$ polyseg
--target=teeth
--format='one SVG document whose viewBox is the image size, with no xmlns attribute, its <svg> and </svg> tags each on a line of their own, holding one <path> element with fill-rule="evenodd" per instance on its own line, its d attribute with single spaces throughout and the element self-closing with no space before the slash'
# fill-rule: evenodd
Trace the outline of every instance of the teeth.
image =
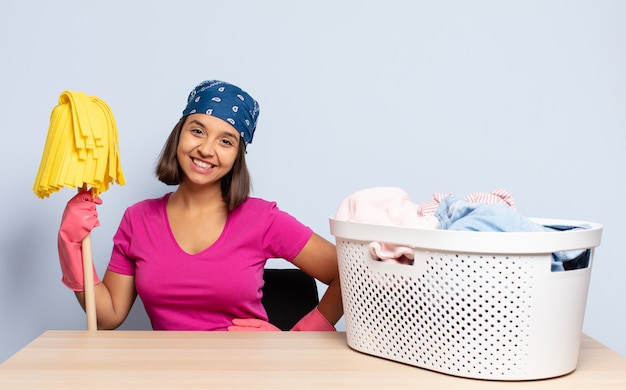
<svg viewBox="0 0 626 390">
<path fill-rule="evenodd" d="M 205 162 L 194 159 L 192 161 L 197 165 L 202 168 L 207 169 L 211 168 L 214 166 L 211 164 L 205 163 Z"/>
</svg>

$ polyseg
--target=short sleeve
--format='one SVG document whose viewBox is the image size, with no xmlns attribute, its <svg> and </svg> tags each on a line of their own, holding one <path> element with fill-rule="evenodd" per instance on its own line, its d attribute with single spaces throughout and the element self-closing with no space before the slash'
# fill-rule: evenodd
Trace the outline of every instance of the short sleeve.
<svg viewBox="0 0 626 390">
<path fill-rule="evenodd" d="M 269 258 L 282 258 L 286 260 L 291 261 L 298 255 L 309 240 L 313 233 L 312 229 L 299 221 L 294 217 L 278 208 L 274 202 L 269 211 L 269 219 L 270 223 L 263 237 L 263 247 L 266 252 L 265 255 Z"/>
</svg>

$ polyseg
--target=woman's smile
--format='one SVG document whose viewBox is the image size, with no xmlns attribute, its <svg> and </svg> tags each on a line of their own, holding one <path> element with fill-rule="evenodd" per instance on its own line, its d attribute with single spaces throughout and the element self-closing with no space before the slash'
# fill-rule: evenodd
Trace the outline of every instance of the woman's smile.
<svg viewBox="0 0 626 390">
<path fill-rule="evenodd" d="M 192 162 L 197 166 L 204 169 L 210 169 L 215 167 L 215 165 L 209 163 L 192 157 Z"/>
</svg>

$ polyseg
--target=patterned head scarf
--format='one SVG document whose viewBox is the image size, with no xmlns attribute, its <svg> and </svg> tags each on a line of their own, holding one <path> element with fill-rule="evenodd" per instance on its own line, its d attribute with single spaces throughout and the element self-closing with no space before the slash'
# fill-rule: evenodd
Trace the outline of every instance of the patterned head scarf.
<svg viewBox="0 0 626 390">
<path fill-rule="evenodd" d="M 240 134 L 246 145 L 252 142 L 252 141 L 260 111 L 258 103 L 247 93 L 236 86 L 223 81 L 215 80 L 206 80 L 197 85 L 190 93 L 188 99 L 187 104 L 182 114 L 182 117 L 196 113 L 203 113 L 217 117 L 231 124 Z"/>
</svg>

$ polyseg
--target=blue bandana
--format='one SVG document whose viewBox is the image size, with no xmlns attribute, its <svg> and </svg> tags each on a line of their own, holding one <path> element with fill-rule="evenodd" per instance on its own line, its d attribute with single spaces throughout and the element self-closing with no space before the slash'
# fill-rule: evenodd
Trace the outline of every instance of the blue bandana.
<svg viewBox="0 0 626 390">
<path fill-rule="evenodd" d="M 196 113 L 203 113 L 217 117 L 231 124 L 241 135 L 246 145 L 252 142 L 260 110 L 257 102 L 247 93 L 236 86 L 223 81 L 215 80 L 206 80 L 197 85 L 189 95 L 187 105 L 182 113 L 182 117 Z"/>
</svg>

